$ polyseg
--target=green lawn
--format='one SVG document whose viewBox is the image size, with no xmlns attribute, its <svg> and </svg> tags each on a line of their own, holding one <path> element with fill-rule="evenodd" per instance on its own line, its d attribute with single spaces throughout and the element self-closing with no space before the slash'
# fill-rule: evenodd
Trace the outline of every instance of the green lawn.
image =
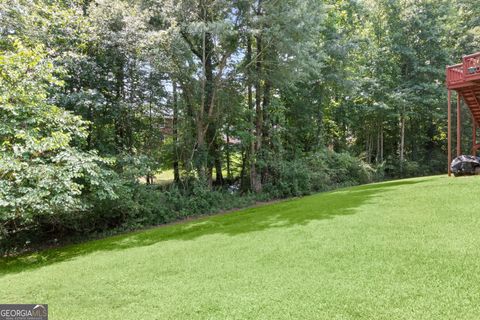
<svg viewBox="0 0 480 320">
<path fill-rule="evenodd" d="M 49 303 L 50 319 L 480 319 L 480 177 L 455 178 L 427 177 L 355 187 L 194 221 L 43 252 L 0 263 L 0 303 Z"/>
</svg>

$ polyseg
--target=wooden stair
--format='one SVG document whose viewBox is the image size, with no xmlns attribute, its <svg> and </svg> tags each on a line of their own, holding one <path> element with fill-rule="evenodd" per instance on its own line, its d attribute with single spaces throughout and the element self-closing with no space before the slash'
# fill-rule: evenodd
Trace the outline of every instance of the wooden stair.
<svg viewBox="0 0 480 320">
<path fill-rule="evenodd" d="M 480 125 L 480 86 L 469 86 L 471 87 L 467 87 L 459 89 L 458 90 L 458 91 L 467 105 L 471 113 L 471 114 L 477 125 L 477 126 Z"/>
</svg>

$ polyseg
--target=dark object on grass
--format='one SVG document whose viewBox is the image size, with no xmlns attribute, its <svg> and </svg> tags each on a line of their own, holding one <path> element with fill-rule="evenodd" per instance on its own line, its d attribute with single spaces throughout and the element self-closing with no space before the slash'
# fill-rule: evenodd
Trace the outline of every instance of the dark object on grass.
<svg viewBox="0 0 480 320">
<path fill-rule="evenodd" d="M 462 155 L 457 157 L 452 161 L 451 166 L 451 170 L 455 177 L 456 176 L 471 175 L 480 174 L 480 157 L 468 155 Z"/>
</svg>

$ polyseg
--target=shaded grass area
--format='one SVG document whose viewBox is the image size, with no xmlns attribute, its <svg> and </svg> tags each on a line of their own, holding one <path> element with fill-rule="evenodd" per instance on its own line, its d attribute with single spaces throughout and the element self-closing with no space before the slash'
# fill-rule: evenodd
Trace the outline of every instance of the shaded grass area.
<svg viewBox="0 0 480 320">
<path fill-rule="evenodd" d="M 226 319 L 320 318 L 329 319 L 476 319 L 479 313 L 480 285 L 480 219 L 477 215 L 480 205 L 476 198 L 480 185 L 478 177 L 451 180 L 444 177 L 430 177 L 359 186 L 187 222 L 36 253 L 0 261 L 0 302 L 5 303 L 48 303 L 52 319 L 97 319 L 99 314 L 108 319 L 143 318 L 164 319 Z"/>
<path fill-rule="evenodd" d="M 279 228 L 298 224 L 303 225 L 312 220 L 329 219 L 336 215 L 352 214 L 357 206 L 368 200 L 371 196 L 395 186 L 418 183 L 422 181 L 413 181 L 406 180 L 354 187 L 297 199 L 289 200 L 269 206 L 248 208 L 234 212 L 230 214 L 207 217 L 184 223 L 177 223 L 148 230 L 125 234 L 80 244 L 46 250 L 18 257 L 4 259 L 0 261 L 0 274 L 22 271 L 66 260 L 96 251 L 120 250 L 140 246 L 147 246 L 161 241 L 178 239 L 183 240 L 192 240 L 201 236 L 217 233 L 231 235 L 259 231 L 269 228 Z"/>
</svg>

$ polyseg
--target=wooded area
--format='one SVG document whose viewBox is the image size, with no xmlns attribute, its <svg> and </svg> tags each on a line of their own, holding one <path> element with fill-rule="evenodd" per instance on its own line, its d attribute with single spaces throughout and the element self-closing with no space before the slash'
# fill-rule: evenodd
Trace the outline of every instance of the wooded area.
<svg viewBox="0 0 480 320">
<path fill-rule="evenodd" d="M 446 107 L 445 66 L 460 59 L 462 54 L 478 51 L 480 35 L 480 7 L 467 0 L 235 0 L 57 0 L 1 0 L 0 5 L 0 230 L 4 251 L 19 250 L 41 240 L 57 241 L 66 236 L 92 234 L 168 222 L 190 215 L 243 206 L 255 201 L 301 195 L 341 186 L 389 178 L 425 175 L 446 172 Z M 158 183 L 160 172 L 172 172 L 172 182 Z M 465 143 L 468 147 L 471 129 L 465 124 Z"/>
</svg>

